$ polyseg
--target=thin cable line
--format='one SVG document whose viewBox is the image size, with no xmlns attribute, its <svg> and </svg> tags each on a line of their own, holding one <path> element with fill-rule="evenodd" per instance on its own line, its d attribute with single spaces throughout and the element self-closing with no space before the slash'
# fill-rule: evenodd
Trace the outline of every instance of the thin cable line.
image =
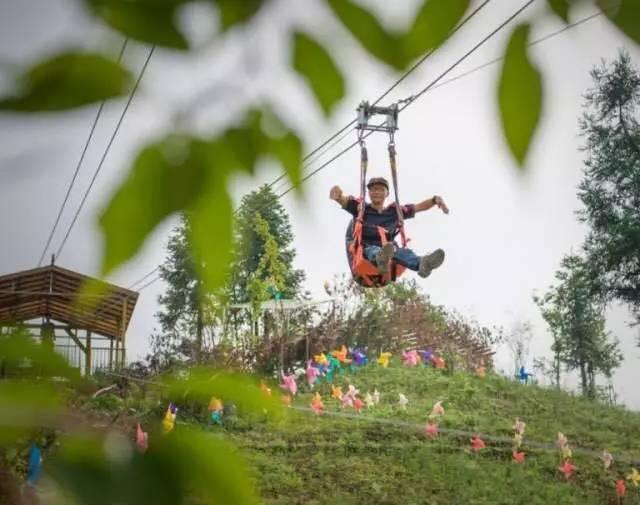
<svg viewBox="0 0 640 505">
<path fill-rule="evenodd" d="M 114 141 L 121 126 L 125 116 L 130 106 L 155 49 L 155 44 L 151 48 L 138 77 L 112 135 L 103 154 L 101 159 L 89 185 L 69 227 L 55 256 L 59 257 L 74 227 L 78 217 L 100 172 L 105 160 Z"/>
<path fill-rule="evenodd" d="M 97 125 L 102 113 L 106 100 L 103 100 L 100 104 L 90 130 L 83 149 L 65 196 L 45 245 L 37 266 L 41 266 L 43 262 L 65 208 L 83 162 Z M 126 37 L 117 59 L 117 63 L 120 63 L 128 43 L 128 37 Z"/>
</svg>

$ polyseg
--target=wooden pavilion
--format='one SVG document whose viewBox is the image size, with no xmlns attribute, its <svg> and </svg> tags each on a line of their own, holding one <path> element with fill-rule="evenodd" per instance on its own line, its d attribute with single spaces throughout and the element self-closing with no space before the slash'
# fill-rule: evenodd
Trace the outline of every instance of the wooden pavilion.
<svg viewBox="0 0 640 505">
<path fill-rule="evenodd" d="M 51 344 L 84 374 L 90 374 L 99 369 L 116 369 L 123 365 L 126 359 L 126 332 L 138 298 L 138 293 L 57 266 L 52 265 L 0 276 L 0 332 L 6 327 L 18 325 L 29 329 L 36 338 Z M 82 289 L 88 283 L 99 287 L 98 294 L 89 294 Z"/>
</svg>

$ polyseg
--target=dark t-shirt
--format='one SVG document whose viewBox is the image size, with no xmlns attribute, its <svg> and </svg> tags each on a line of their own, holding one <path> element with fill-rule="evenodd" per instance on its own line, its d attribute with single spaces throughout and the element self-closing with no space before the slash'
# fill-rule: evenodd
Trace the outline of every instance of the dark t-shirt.
<svg viewBox="0 0 640 505">
<path fill-rule="evenodd" d="M 385 229 L 388 241 L 392 241 L 398 233 L 398 218 L 395 203 L 391 203 L 381 211 L 379 211 L 372 207 L 370 203 L 366 203 L 364 212 L 363 243 L 366 245 L 382 245 L 377 227 L 381 227 Z M 350 196 L 346 204 L 343 208 L 356 218 L 358 214 L 358 206 L 360 200 Z M 409 219 L 415 217 L 415 204 L 401 205 L 403 219 Z M 346 237 L 348 242 L 352 237 L 351 232 L 352 228 L 350 225 Z"/>
</svg>

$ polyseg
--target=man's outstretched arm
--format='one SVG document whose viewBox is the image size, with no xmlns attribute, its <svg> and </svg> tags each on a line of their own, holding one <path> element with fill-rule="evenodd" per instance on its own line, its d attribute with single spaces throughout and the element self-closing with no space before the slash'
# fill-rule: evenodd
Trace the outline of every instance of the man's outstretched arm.
<svg viewBox="0 0 640 505">
<path fill-rule="evenodd" d="M 415 211 L 420 212 L 428 210 L 435 206 L 439 207 L 445 214 L 449 214 L 449 210 L 443 198 L 437 195 L 416 204 L 415 205 Z"/>
</svg>

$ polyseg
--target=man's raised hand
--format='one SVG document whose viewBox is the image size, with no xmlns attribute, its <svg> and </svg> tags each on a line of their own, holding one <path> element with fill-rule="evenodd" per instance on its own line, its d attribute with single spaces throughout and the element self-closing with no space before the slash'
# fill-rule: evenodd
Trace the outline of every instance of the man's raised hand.
<svg viewBox="0 0 640 505">
<path fill-rule="evenodd" d="M 435 200 L 436 205 L 446 214 L 449 214 L 449 209 L 445 202 L 443 198 L 439 196 L 437 196 Z"/>
</svg>

